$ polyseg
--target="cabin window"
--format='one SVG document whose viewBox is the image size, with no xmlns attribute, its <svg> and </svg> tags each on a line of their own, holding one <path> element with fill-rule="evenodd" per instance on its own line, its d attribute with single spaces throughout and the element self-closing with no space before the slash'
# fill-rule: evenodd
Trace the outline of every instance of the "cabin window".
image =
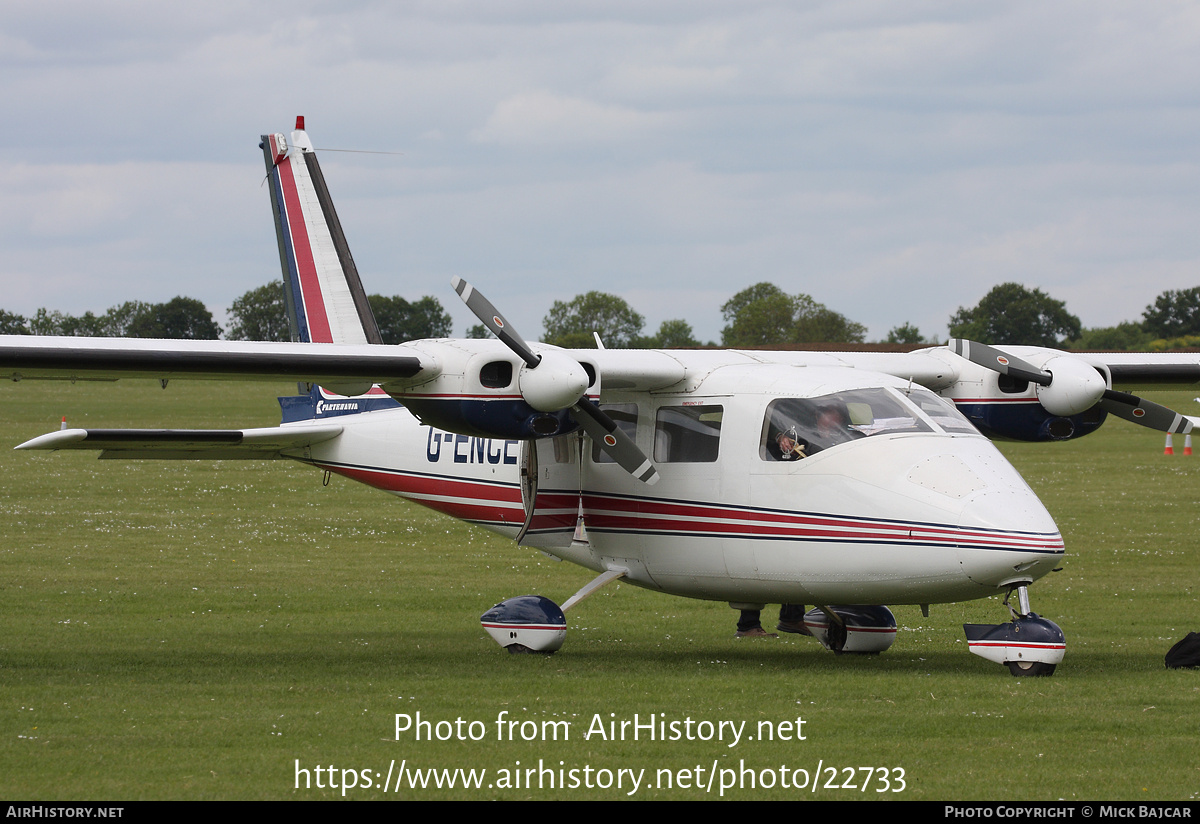
<svg viewBox="0 0 1200 824">
<path fill-rule="evenodd" d="M 782 398 L 774 401 L 767 407 L 760 446 L 760 458 L 769 461 L 787 461 L 798 460 L 847 442 L 878 434 L 902 432 L 930 432 L 935 431 L 894 395 L 884 388 L 847 391 L 813 398 Z"/>
<path fill-rule="evenodd" d="M 659 409 L 656 420 L 654 461 L 664 463 L 680 462 L 684 463 L 715 462 L 718 456 L 723 407 L 718 405 L 663 407 Z"/>
<path fill-rule="evenodd" d="M 620 404 L 601 404 L 600 408 L 616 423 L 618 428 L 632 440 L 636 440 L 637 420 L 638 412 L 637 405 L 632 403 L 622 403 Z M 608 464 L 615 463 L 614 459 L 607 453 L 602 450 L 597 442 L 593 441 L 591 449 L 592 462 L 599 464 Z"/>
</svg>

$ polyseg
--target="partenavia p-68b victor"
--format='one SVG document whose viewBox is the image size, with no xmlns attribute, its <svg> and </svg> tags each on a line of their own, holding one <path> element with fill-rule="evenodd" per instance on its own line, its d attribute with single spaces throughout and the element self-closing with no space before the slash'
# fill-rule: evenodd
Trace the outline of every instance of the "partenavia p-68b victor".
<svg viewBox="0 0 1200 824">
<path fill-rule="evenodd" d="M 24 443 L 18 449 L 95 449 L 102 458 L 287 458 L 346 476 L 508 536 L 599 573 L 561 607 L 540 595 L 504 601 L 482 616 L 485 629 L 512 651 L 559 649 L 566 634 L 565 609 L 618 577 L 644 588 L 747 607 L 768 603 L 817 604 L 804 621 L 825 646 L 837 652 L 877 652 L 891 646 L 897 626 L 885 604 L 927 605 L 1005 594 L 1011 621 L 965 627 L 971 650 L 1020 674 L 1050 675 L 1065 653 L 1062 630 L 1031 611 L 1027 587 L 1061 564 L 1064 541 L 1044 506 L 988 439 L 1061 440 L 1089 434 L 1111 414 L 1166 432 L 1189 432 L 1188 418 L 1112 387 L 1200 382 L 1200 361 L 1195 356 L 1071 354 L 1032 346 L 997 348 L 962 340 L 905 354 L 761 351 L 568 350 L 525 341 L 482 294 L 456 277 L 454 290 L 497 339 L 438 339 L 383 346 L 302 118 L 295 132 L 262 137 L 294 343 L 0 337 L 0 375 L 7 379 L 228 378 L 301 381 L 304 394 L 283 399 L 280 427 L 243 430 L 59 430 Z"/>
</svg>

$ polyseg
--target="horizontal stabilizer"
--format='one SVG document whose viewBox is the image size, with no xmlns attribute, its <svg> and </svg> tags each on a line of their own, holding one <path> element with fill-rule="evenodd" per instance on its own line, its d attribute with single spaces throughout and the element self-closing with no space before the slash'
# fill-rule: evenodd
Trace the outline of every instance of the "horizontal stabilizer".
<svg viewBox="0 0 1200 824">
<path fill-rule="evenodd" d="M 344 428 L 339 425 L 316 425 L 233 430 L 73 429 L 56 431 L 34 438 L 14 448 L 24 450 L 101 450 L 101 459 L 269 459 L 291 457 L 286 453 L 337 437 Z"/>
</svg>

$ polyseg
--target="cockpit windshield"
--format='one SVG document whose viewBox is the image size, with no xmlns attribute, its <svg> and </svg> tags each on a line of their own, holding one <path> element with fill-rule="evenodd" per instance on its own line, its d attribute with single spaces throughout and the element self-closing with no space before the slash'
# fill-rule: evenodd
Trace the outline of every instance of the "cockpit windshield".
<svg viewBox="0 0 1200 824">
<path fill-rule="evenodd" d="M 813 398 L 780 398 L 768 405 L 765 417 L 760 452 L 762 460 L 785 461 L 798 460 L 842 443 L 884 433 L 932 432 L 936 431 L 894 394 L 883 387 L 845 391 Z"/>
<path fill-rule="evenodd" d="M 926 389 L 914 389 L 904 393 L 909 400 L 914 403 L 938 426 L 948 433 L 958 433 L 979 434 L 977 429 L 951 402 Z"/>
</svg>

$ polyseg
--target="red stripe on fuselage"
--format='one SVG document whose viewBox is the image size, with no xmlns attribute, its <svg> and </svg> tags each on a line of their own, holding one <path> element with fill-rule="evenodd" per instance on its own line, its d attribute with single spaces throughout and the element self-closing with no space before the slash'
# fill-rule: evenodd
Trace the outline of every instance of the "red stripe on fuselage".
<svg viewBox="0 0 1200 824">
<path fill-rule="evenodd" d="M 843 517 L 811 515 L 799 513 L 757 511 L 699 504 L 666 502 L 642 499 L 632 499 L 584 494 L 585 519 L 589 528 L 644 532 L 681 532 L 714 534 L 729 537 L 746 536 L 820 540 L 841 539 L 852 541 L 887 541 L 900 543 L 985 546 L 1004 549 L 1061 552 L 1065 548 L 1060 534 L 1016 533 L 913 523 L 893 523 Z"/>
<path fill-rule="evenodd" d="M 965 546 L 1015 551 L 1062 552 L 1064 547 L 1060 534 L 1013 533 L 947 526 L 881 522 L 844 517 L 747 510 L 694 503 L 682 503 L 584 494 L 584 518 L 589 529 L 633 532 L 647 535 L 681 533 L 724 538 L 774 537 L 790 540 L 877 542 L 917 545 Z M 327 469 L 373 487 L 399 494 L 429 508 L 466 520 L 517 525 L 525 520 L 519 487 L 476 480 L 362 468 L 321 465 Z M 576 492 L 556 491 L 538 494 L 538 509 L 530 525 L 532 532 L 574 529 L 578 500 Z"/>
<path fill-rule="evenodd" d="M 956 404 L 968 405 L 975 404 L 1012 403 L 1035 404 L 1040 404 L 1040 400 L 1036 397 L 1023 397 L 1009 398 L 1001 397 L 999 398 L 952 398 L 951 400 Z"/>
<path fill-rule="evenodd" d="M 464 520 L 507 523 L 519 526 L 525 521 L 519 488 L 513 486 L 504 486 L 458 479 L 421 476 L 395 472 L 322 465 L 323 468 L 376 488 L 398 494 L 425 506 Z M 432 497 L 457 499 L 453 500 L 433 500 Z"/>
</svg>

